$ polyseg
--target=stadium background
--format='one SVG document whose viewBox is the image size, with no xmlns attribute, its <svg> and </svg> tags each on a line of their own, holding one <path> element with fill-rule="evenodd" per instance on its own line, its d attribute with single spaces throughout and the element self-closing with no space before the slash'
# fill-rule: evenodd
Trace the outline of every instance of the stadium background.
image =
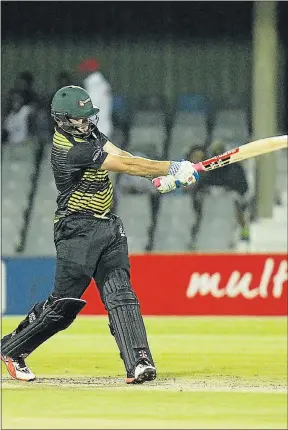
<svg viewBox="0 0 288 430">
<path fill-rule="evenodd" d="M 105 314 L 93 283 L 85 295 L 88 300 L 85 314 L 63 338 L 61 333 L 36 352 L 30 363 L 39 375 L 39 385 L 21 390 L 27 397 L 14 415 L 16 385 L 3 378 L 3 428 L 127 428 L 127 413 L 133 428 L 205 428 L 287 428 L 287 397 L 284 393 L 287 382 L 287 328 L 285 324 L 287 313 L 287 154 L 283 151 L 244 165 L 256 193 L 255 207 L 251 207 L 251 240 L 243 244 L 237 235 L 232 249 L 220 242 L 234 222 L 226 210 L 224 220 L 218 215 L 212 231 L 215 239 L 210 250 L 207 241 L 209 220 L 198 249 L 191 250 L 186 242 L 190 232 L 190 200 L 180 193 L 162 197 L 161 223 L 165 217 L 165 229 L 155 227 L 153 247 L 147 248 L 151 216 L 147 195 L 120 195 L 124 205 L 123 219 L 130 245 L 133 283 L 143 309 L 160 373 L 159 385 L 152 386 L 151 393 L 123 391 L 120 402 L 115 389 L 121 390 L 121 363 L 117 361 L 114 345 L 107 338 Z M 205 112 L 205 147 L 212 143 L 218 111 L 236 109 L 245 114 L 245 138 L 241 138 L 241 130 L 230 137 L 229 145 L 236 146 L 254 138 L 287 133 L 288 119 L 287 3 L 279 2 L 25 2 L 2 2 L 2 107 L 17 75 L 27 69 L 35 77 L 35 88 L 45 101 L 56 89 L 55 75 L 64 70 L 74 73 L 78 64 L 87 57 L 96 57 L 113 90 L 115 143 L 130 145 L 133 132 L 133 119 L 141 104 L 143 95 L 162 95 L 166 102 L 167 134 L 158 158 L 167 158 L 172 144 L 174 117 L 183 107 L 183 96 L 188 96 L 188 112 Z M 41 135 L 38 140 L 26 143 L 16 156 L 2 148 L 1 287 L 2 331 L 6 333 L 35 302 L 47 296 L 53 282 L 55 262 L 52 235 L 55 190 L 51 184 L 51 173 L 48 160 L 50 140 Z M 78 353 L 73 346 L 77 340 L 85 357 L 83 366 L 77 366 Z M 200 142 L 192 139 L 175 153 L 180 160 L 187 147 Z M 82 393 L 81 407 L 76 410 L 78 389 Z M 225 205 L 229 195 L 215 195 Z M 58 400 L 52 419 L 48 406 L 54 404 Z M 68 399 L 64 403 L 59 378 Z M 36 401 L 40 411 L 31 414 Z M 89 395 L 98 401 L 96 408 Z M 178 394 L 187 391 L 181 400 Z M 180 209 L 186 211 L 182 219 Z"/>
</svg>

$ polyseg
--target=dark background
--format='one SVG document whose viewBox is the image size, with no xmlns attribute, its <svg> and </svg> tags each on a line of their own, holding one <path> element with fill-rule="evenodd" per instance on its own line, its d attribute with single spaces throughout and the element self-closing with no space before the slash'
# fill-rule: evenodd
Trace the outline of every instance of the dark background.
<svg viewBox="0 0 288 430">
<path fill-rule="evenodd" d="M 104 34 L 108 37 L 145 35 L 154 37 L 158 35 L 162 37 L 172 32 L 177 37 L 214 37 L 223 36 L 232 37 L 251 38 L 253 2 L 249 1 L 147 1 L 52 1 L 44 2 L 30 1 L 3 1 L 2 6 L 2 38 L 8 37 L 12 31 L 14 35 L 33 34 L 39 31 L 46 35 L 51 33 L 51 29 L 57 26 L 57 32 L 62 33 L 69 31 L 78 32 L 81 38 L 81 33 L 86 35 L 97 32 Z M 288 5 L 286 1 L 279 1 L 278 6 L 279 28 L 281 39 L 287 38 Z"/>
<path fill-rule="evenodd" d="M 253 2 L 215 2 L 147 1 L 125 1 L 99 1 L 95 2 L 91 1 L 71 2 L 67 1 L 39 2 L 2 2 L 2 37 L 8 37 L 11 31 L 17 35 L 36 33 L 39 29 L 44 34 L 49 34 L 52 28 L 56 26 L 59 33 L 78 32 L 80 38 L 82 34 L 100 33 L 108 37 L 137 37 L 138 35 L 157 36 L 162 37 L 172 32 L 176 37 L 214 37 L 226 35 L 232 37 L 251 37 L 252 17 Z"/>
<path fill-rule="evenodd" d="M 39 2 L 35 1 L 7 2 L 2 3 L 2 40 L 13 38 L 25 38 L 60 37 L 69 34 L 79 37 L 99 34 L 107 40 L 116 39 L 134 39 L 145 36 L 147 40 L 168 37 L 180 39 L 211 38 L 223 38 L 252 40 L 253 8 L 253 1 L 229 1 L 223 2 L 171 1 L 95 1 L 84 1 L 78 2 L 60 1 Z M 280 38 L 288 52 L 288 5 L 286 1 L 281 1 L 277 3 L 278 13 L 278 26 Z M 285 80 L 286 104 L 286 129 L 288 129 L 288 64 L 286 64 Z"/>
</svg>

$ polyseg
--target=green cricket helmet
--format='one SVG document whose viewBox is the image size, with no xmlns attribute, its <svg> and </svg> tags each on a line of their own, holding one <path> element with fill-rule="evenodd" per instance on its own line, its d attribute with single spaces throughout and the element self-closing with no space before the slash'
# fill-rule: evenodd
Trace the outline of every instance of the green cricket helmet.
<svg viewBox="0 0 288 430">
<path fill-rule="evenodd" d="M 71 85 L 63 87 L 56 92 L 52 100 L 51 107 L 51 114 L 58 125 L 61 128 L 69 134 L 81 137 L 85 137 L 89 136 L 96 126 L 99 118 L 98 117 L 99 108 L 93 105 L 90 97 L 86 90 L 78 86 Z M 71 120 L 82 120 L 81 125 L 77 124 L 73 124 Z"/>
</svg>

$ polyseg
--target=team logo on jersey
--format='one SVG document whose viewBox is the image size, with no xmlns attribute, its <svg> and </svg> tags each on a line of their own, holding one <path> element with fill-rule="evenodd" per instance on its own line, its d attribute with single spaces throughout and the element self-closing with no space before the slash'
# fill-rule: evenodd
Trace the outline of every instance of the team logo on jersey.
<svg viewBox="0 0 288 430">
<path fill-rule="evenodd" d="M 119 228 L 119 232 L 122 237 L 126 237 L 125 231 L 123 226 L 121 225 Z"/>
<path fill-rule="evenodd" d="M 83 100 L 78 101 L 78 103 L 80 107 L 84 107 L 86 103 L 87 103 L 92 100 L 89 98 L 83 101 Z"/>
</svg>

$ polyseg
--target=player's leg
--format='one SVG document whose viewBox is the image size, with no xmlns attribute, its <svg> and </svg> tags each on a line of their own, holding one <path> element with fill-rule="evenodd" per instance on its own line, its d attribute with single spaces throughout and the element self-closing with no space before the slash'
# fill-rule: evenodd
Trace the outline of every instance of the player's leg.
<svg viewBox="0 0 288 430">
<path fill-rule="evenodd" d="M 249 242 L 250 240 L 249 223 L 248 219 L 249 219 L 247 212 L 247 205 L 245 201 L 242 197 L 243 196 L 238 196 L 238 197 L 235 201 L 235 210 L 236 218 L 241 230 L 240 231 L 240 238 L 241 240 Z"/>
<path fill-rule="evenodd" d="M 58 332 L 67 328 L 73 322 L 80 311 L 85 306 L 86 302 L 80 298 L 90 282 L 93 272 L 92 268 L 90 272 L 85 265 L 85 235 L 75 236 L 70 234 L 69 239 L 64 237 L 57 247 L 57 258 L 55 282 L 54 289 L 46 301 L 35 304 L 26 317 L 13 332 L 3 337 L 1 344 L 1 358 L 4 362 L 11 376 L 17 379 L 28 381 L 35 379 L 35 376 L 26 365 L 24 359 L 45 341 Z"/>
<path fill-rule="evenodd" d="M 45 302 L 39 303 L 33 306 L 26 317 L 13 332 L 3 337 L 1 341 L 1 359 L 6 365 L 7 369 L 12 377 L 20 380 L 29 381 L 35 379 L 35 375 L 32 372 L 26 365 L 24 359 L 34 351 L 41 344 L 60 331 L 65 329 L 70 326 L 87 302 L 79 299 L 89 284 L 91 278 L 85 277 L 82 271 L 79 267 L 65 267 L 65 263 L 58 260 L 57 264 L 55 289 Z M 65 286 L 65 292 L 64 290 L 60 287 Z M 69 294 L 69 283 L 71 287 Z M 64 275 L 67 280 L 64 281 Z M 62 278 L 60 281 L 59 274 Z"/>
<path fill-rule="evenodd" d="M 156 375 L 156 371 L 148 342 L 144 322 L 140 310 L 139 302 L 131 285 L 130 278 L 130 268 L 128 256 L 127 240 L 124 235 L 124 231 L 122 223 L 120 219 L 115 217 L 110 227 L 113 231 L 114 240 L 101 256 L 95 275 L 95 280 L 109 317 L 109 325 L 111 333 L 115 338 L 117 344 L 127 372 L 126 383 L 141 383 L 145 381 L 155 379 Z"/>
</svg>

